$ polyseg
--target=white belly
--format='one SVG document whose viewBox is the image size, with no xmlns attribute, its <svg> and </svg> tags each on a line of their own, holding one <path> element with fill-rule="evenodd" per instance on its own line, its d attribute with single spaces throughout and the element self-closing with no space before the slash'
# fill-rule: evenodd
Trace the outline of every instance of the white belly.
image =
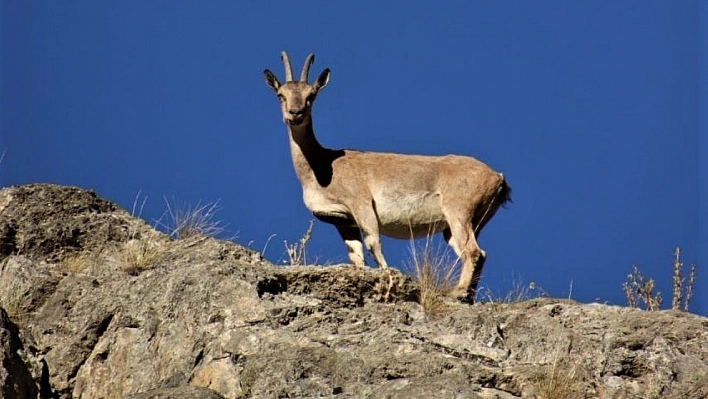
<svg viewBox="0 0 708 399">
<path fill-rule="evenodd" d="M 405 239 L 413 237 L 418 237 L 439 232 L 448 227 L 442 209 L 441 194 L 436 192 L 419 192 L 421 193 L 390 194 L 380 193 L 374 197 L 374 201 L 379 221 L 381 233 L 388 236 Z"/>
</svg>

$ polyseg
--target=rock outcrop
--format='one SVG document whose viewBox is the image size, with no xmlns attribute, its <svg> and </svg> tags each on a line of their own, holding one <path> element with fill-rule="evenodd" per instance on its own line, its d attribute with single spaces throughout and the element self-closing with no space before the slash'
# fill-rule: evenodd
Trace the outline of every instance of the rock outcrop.
<svg viewBox="0 0 708 399">
<path fill-rule="evenodd" d="M 412 279 L 398 272 L 340 266 L 322 267 L 278 267 L 262 259 L 259 253 L 233 243 L 204 237 L 174 241 L 110 202 L 82 189 L 51 185 L 27 185 L 0 190 L 0 308 L 0 391 L 3 398 L 292 398 L 296 397 L 377 398 L 703 398 L 708 397 L 708 319 L 676 311 L 649 312 L 633 309 L 544 298 L 509 304 L 452 304 L 446 314 L 429 318 L 417 302 L 418 288 Z"/>
</svg>

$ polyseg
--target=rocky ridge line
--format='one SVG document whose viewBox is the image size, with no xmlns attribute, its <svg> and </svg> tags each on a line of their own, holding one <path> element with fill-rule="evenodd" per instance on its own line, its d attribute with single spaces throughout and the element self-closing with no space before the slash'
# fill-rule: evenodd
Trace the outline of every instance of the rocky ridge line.
<svg viewBox="0 0 708 399">
<path fill-rule="evenodd" d="M 446 316 L 427 318 L 415 300 L 418 293 L 413 280 L 399 273 L 343 266 L 321 267 L 278 267 L 262 259 L 258 253 L 230 242 L 206 238 L 173 241 L 111 202 L 80 188 L 40 184 L 0 189 L 0 396 L 8 398 L 349 398 L 534 398 L 546 387 L 568 387 L 570 398 L 708 398 L 708 318 L 675 311 L 647 312 L 635 309 L 542 298 L 513 304 L 455 305 Z M 126 268 L 126 251 L 147 250 L 149 262 L 136 268 Z"/>
</svg>

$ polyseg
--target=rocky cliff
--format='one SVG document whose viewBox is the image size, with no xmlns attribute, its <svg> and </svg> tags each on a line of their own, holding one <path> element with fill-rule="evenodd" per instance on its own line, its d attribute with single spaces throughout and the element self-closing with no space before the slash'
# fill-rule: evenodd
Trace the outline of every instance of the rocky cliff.
<svg viewBox="0 0 708 399">
<path fill-rule="evenodd" d="M 320 267 L 278 267 L 262 259 L 258 253 L 233 243 L 202 237 L 174 241 L 110 202 L 79 188 L 49 185 L 27 185 L 0 190 L 0 394 L 5 398 L 307 398 L 708 398 L 708 319 L 675 311 L 649 312 L 626 308 L 541 298 L 519 303 L 454 304 L 445 315 L 427 317 L 417 302 L 418 288 L 410 278 L 399 273 L 342 266 Z"/>
</svg>

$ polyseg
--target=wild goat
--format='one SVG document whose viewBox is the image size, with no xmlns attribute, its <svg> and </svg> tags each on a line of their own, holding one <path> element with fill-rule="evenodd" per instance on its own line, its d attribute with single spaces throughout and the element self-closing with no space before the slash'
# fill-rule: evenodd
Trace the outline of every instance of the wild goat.
<svg viewBox="0 0 708 399">
<path fill-rule="evenodd" d="M 348 250 L 348 257 L 354 265 L 365 266 L 363 243 L 380 268 L 386 268 L 387 264 L 382 253 L 379 234 L 401 239 L 409 239 L 441 232 L 462 262 L 462 270 L 458 284 L 451 292 L 452 296 L 461 300 L 473 302 L 486 255 L 477 243 L 476 237 L 501 205 L 510 200 L 510 188 L 503 176 L 474 158 L 454 155 L 430 156 L 329 149 L 323 147 L 315 137 L 312 120 L 312 107 L 317 95 L 329 82 L 330 70 L 326 68 L 312 84 L 308 83 L 309 69 L 314 60 L 314 54 L 307 55 L 299 81 L 294 81 L 288 55 L 282 51 L 281 56 L 285 69 L 285 83 L 281 83 L 269 69 L 264 70 L 265 82 L 278 96 L 284 121 L 289 133 L 290 147 L 294 168 L 302 186 L 304 203 L 315 217 L 336 227 Z"/>
</svg>

